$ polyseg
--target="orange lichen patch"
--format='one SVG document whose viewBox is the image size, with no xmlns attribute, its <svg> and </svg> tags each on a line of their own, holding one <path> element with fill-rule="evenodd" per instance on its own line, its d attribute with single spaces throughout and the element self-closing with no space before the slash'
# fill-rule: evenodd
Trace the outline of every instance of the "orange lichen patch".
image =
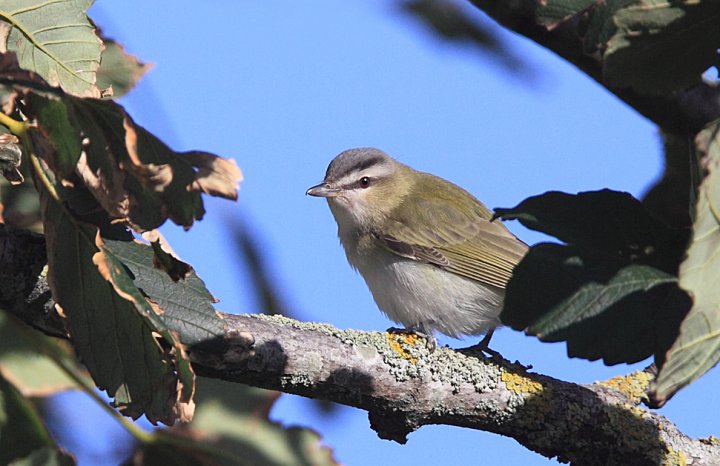
<svg viewBox="0 0 720 466">
<path fill-rule="evenodd" d="M 645 371 L 638 371 L 633 373 L 622 376 L 618 376 L 603 382 L 599 382 L 599 384 L 616 390 L 622 394 L 630 401 L 635 404 L 639 404 L 648 399 L 647 390 L 649 385 L 653 378 L 653 375 Z"/>
<path fill-rule="evenodd" d="M 542 393 L 544 388 L 542 384 L 527 377 L 519 374 L 503 371 L 501 375 L 501 379 L 505 384 L 508 389 L 518 394 L 533 394 L 537 395 Z"/>
<path fill-rule="evenodd" d="M 386 337 L 391 349 L 403 358 L 408 360 L 413 364 L 417 363 L 417 360 L 407 349 L 416 346 L 420 338 L 416 334 L 410 333 L 395 333 L 385 332 Z"/>
</svg>

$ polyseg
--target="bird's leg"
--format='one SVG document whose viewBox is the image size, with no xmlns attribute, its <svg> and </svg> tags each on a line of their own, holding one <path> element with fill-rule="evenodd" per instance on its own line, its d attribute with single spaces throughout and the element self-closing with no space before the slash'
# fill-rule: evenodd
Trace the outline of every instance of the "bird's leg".
<svg viewBox="0 0 720 466">
<path fill-rule="evenodd" d="M 513 366 L 516 366 L 520 368 L 524 371 L 532 369 L 533 365 L 522 365 L 519 361 L 515 361 L 515 363 L 511 363 L 510 361 L 505 359 L 498 351 L 493 350 L 488 346 L 493 334 L 495 329 L 492 329 L 486 334 L 478 344 L 471 347 L 470 349 L 476 350 L 486 354 L 496 363 L 501 364 L 505 362 Z"/>
<path fill-rule="evenodd" d="M 493 350 L 489 347 L 489 343 L 493 335 L 495 329 L 490 329 L 485 335 L 479 343 L 472 348 L 475 349 L 488 355 L 494 360 L 498 361 L 503 359 L 499 352 Z"/>
<path fill-rule="evenodd" d="M 431 325 L 429 325 L 433 322 L 421 322 L 410 326 L 409 329 L 417 335 L 422 337 L 426 340 L 428 348 L 431 353 L 435 351 L 437 347 L 437 341 L 433 333 Z"/>
</svg>

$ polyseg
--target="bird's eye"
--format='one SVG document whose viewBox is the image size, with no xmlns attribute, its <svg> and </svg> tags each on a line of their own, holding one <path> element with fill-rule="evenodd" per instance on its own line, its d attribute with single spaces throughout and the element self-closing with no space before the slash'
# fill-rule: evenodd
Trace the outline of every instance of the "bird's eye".
<svg viewBox="0 0 720 466">
<path fill-rule="evenodd" d="M 369 187 L 370 183 L 370 178 L 368 177 L 363 177 L 359 180 L 359 184 L 362 188 L 366 188 Z"/>
</svg>

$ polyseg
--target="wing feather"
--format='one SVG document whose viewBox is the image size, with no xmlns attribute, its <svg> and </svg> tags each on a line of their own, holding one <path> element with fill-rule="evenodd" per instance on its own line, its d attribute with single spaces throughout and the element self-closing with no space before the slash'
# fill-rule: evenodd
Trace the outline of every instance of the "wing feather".
<svg viewBox="0 0 720 466">
<path fill-rule="evenodd" d="M 428 174 L 422 174 L 429 178 L 422 185 L 429 186 L 433 196 L 429 196 L 427 191 L 412 190 L 404 202 L 402 212 L 397 209 L 389 214 L 383 233 L 376 236 L 387 249 L 401 256 L 440 267 L 448 271 L 472 280 L 502 288 L 506 286 L 514 268 L 527 251 L 527 245 L 518 239 L 498 221 L 490 222 L 491 212 L 467 192 L 453 184 L 448 189 L 445 181 Z M 465 206 L 470 201 L 473 208 L 468 212 L 457 208 L 458 196 L 463 197 Z"/>
</svg>

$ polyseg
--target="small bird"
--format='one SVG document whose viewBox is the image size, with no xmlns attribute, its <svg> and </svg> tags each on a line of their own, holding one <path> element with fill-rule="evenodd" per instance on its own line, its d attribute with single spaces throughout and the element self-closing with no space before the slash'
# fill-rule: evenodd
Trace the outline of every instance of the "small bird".
<svg viewBox="0 0 720 466">
<path fill-rule="evenodd" d="M 306 194 L 326 198 L 338 226 L 338 234 L 350 265 L 362 275 L 378 306 L 392 321 L 404 325 L 407 330 L 423 334 L 434 344 L 433 330 L 457 338 L 464 335 L 485 335 L 479 346 L 486 349 L 494 329 L 501 325 L 499 317 L 502 308 L 506 286 L 515 266 L 526 253 L 528 246 L 516 237 L 499 221 L 492 221 L 492 212 L 464 189 L 439 177 L 416 170 L 397 161 L 378 149 L 370 148 L 356 148 L 343 151 L 329 163 L 323 182 L 307 190 Z"/>
</svg>

